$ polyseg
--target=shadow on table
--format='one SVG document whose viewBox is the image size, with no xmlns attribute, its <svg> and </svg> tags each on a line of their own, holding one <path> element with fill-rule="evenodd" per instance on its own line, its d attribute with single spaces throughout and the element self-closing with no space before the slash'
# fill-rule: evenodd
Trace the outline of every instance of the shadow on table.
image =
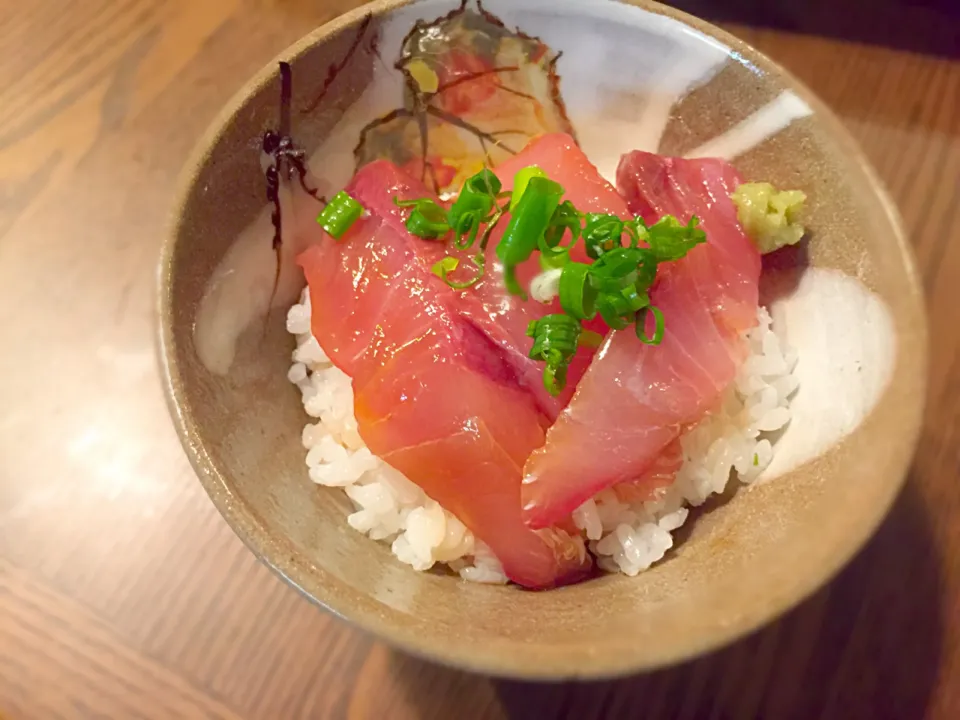
<svg viewBox="0 0 960 720">
<path fill-rule="evenodd" d="M 953 0 L 872 0 L 865 2 L 858 0 L 807 0 L 799 2 L 771 2 L 767 0 L 666 0 L 668 5 L 713 22 L 727 22 L 804 34 L 820 36 L 949 57 L 960 57 L 960 4 Z"/>
<path fill-rule="evenodd" d="M 652 718 L 656 717 L 767 718 L 922 718 L 935 684 L 943 629 L 939 602 L 941 586 L 938 561 L 919 491 L 909 482 L 879 532 L 854 561 L 828 586 L 774 624 L 715 654 L 663 671 L 611 682 L 542 684 L 486 679 L 395 654 L 393 667 L 399 684 L 426 716 L 456 716 L 468 710 L 485 717 L 532 718 Z"/>
</svg>

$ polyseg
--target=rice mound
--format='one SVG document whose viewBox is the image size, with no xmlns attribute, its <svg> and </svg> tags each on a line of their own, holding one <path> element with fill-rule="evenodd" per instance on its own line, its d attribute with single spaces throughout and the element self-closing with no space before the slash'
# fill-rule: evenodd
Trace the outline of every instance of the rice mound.
<svg viewBox="0 0 960 720">
<path fill-rule="evenodd" d="M 783 429 L 790 420 L 790 398 L 797 389 L 796 354 L 783 346 L 771 328 L 772 320 L 765 307 L 758 308 L 758 325 L 745 335 L 750 353 L 716 410 L 681 437 L 683 463 L 674 483 L 643 502 L 623 502 L 613 489 L 603 491 L 577 509 L 573 516 L 603 570 L 635 576 L 662 558 L 673 545 L 672 532 L 685 523 L 691 506 L 700 506 L 713 494 L 723 492 L 732 474 L 747 485 L 756 479 L 773 458 L 774 446 L 770 435 Z M 372 454 L 361 439 L 353 412 L 353 393 L 349 376 L 333 366 L 310 331 L 310 298 L 306 290 L 287 315 L 287 329 L 298 341 L 288 379 L 299 387 L 306 413 L 318 422 L 304 426 L 302 437 L 310 479 L 322 486 L 342 488 L 356 509 L 346 518 L 350 526 L 374 540 L 390 543 L 396 558 L 420 572 L 443 563 L 466 580 L 488 583 L 507 583 L 500 561 L 462 523 L 398 471 Z"/>
</svg>

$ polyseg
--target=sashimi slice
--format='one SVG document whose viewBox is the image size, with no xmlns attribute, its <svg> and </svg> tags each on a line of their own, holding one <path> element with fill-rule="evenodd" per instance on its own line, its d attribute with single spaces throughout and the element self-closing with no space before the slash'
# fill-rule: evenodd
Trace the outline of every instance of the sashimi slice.
<svg viewBox="0 0 960 720">
<path fill-rule="evenodd" d="M 647 468 L 643 475 L 635 479 L 622 482 L 613 487 L 613 491 L 620 501 L 628 503 L 645 502 L 654 499 L 657 491 L 673 484 L 677 474 L 683 464 L 683 456 L 682 447 L 679 440 L 675 440 L 666 447 Z"/>
<path fill-rule="evenodd" d="M 487 272 L 483 281 L 461 296 L 461 314 L 468 317 L 494 341 L 510 353 L 518 353 L 523 357 L 513 362 L 521 371 L 522 382 L 536 398 L 539 406 L 549 421 L 553 422 L 572 397 L 576 385 L 590 363 L 596 348 L 580 347 L 568 370 L 566 389 L 556 398 L 546 391 L 542 378 L 543 363 L 527 359 L 532 340 L 525 335 L 529 323 L 551 313 L 561 312 L 558 300 L 546 304 L 509 294 L 503 283 L 503 267 L 496 255 L 496 247 L 509 221 L 508 213 L 492 234 L 485 256 Z M 624 219 L 631 216 L 625 200 L 599 173 L 570 135 L 556 133 L 544 135 L 530 142 L 524 150 L 494 169 L 505 191 L 512 191 L 516 172 L 535 164 L 566 190 L 562 199 L 571 201 L 581 212 L 614 214 Z M 522 287 L 529 288 L 530 282 L 541 270 L 538 252 L 517 268 L 517 277 Z M 588 261 L 581 241 L 572 249 L 572 260 L 583 262 Z M 605 334 L 606 326 L 599 322 L 592 330 Z"/>
<path fill-rule="evenodd" d="M 618 187 L 632 210 L 650 223 L 668 213 L 684 222 L 697 215 L 708 239 L 679 261 L 662 265 L 650 297 L 665 317 L 665 333 L 660 346 L 646 346 L 638 340 L 632 328 L 609 334 L 580 383 L 573 398 L 548 433 L 545 445 L 533 453 L 525 465 L 522 495 L 525 519 L 533 528 L 548 526 L 600 491 L 623 482 L 640 480 L 685 428 L 699 421 L 716 403 L 746 355 L 741 334 L 756 323 L 760 255 L 737 222 L 730 195 L 742 180 L 734 168 L 721 160 L 684 160 L 635 151 L 623 157 L 618 170 Z M 653 332 L 652 318 L 648 318 L 647 334 Z"/>
<path fill-rule="evenodd" d="M 359 433 L 371 451 L 404 474 L 461 521 L 497 555 L 509 579 L 529 588 L 545 588 L 578 580 L 588 572 L 592 564 L 581 539 L 556 528 L 533 531 L 523 523 L 520 511 L 520 485 L 523 462 L 544 439 L 544 419 L 531 394 L 520 386 L 515 369 L 503 351 L 458 312 L 459 294 L 430 272 L 431 264 L 446 251 L 439 243 L 422 240 L 407 233 L 392 198 L 428 197 L 428 190 L 387 162 L 376 162 L 361 169 L 346 190 L 369 211 L 338 243 L 324 234 L 298 258 L 310 286 L 312 332 L 332 361 L 352 378 Z"/>
<path fill-rule="evenodd" d="M 756 325 L 761 257 L 755 245 L 744 232 L 730 195 L 745 180 L 732 165 L 721 159 L 705 159 L 685 160 L 636 151 L 623 157 L 618 168 L 618 188 L 625 198 L 632 212 L 650 223 L 667 214 L 673 214 L 683 221 L 696 214 L 708 240 L 708 249 L 692 253 L 681 263 L 663 266 L 664 278 L 681 267 L 692 276 L 697 292 L 718 321 L 738 334 Z"/>
</svg>

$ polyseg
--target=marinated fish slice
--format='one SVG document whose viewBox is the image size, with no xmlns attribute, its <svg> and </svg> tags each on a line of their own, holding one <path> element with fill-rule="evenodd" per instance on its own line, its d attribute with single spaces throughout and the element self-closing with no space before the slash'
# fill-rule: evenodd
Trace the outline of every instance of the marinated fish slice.
<svg viewBox="0 0 960 720">
<path fill-rule="evenodd" d="M 313 333 L 332 361 L 353 379 L 358 430 L 371 451 L 405 474 L 492 548 L 510 579 L 529 588 L 544 588 L 579 580 L 593 565 L 580 539 L 558 529 L 530 530 L 520 518 L 520 470 L 529 453 L 544 441 L 543 417 L 530 393 L 518 384 L 515 370 L 502 350 L 459 313 L 459 294 L 430 272 L 431 263 L 445 250 L 439 243 L 413 238 L 402 226 L 400 214 L 393 211 L 393 197 L 426 197 L 427 190 L 388 163 L 374 163 L 363 168 L 346 190 L 370 212 L 338 242 L 318 231 L 318 240 L 298 258 L 310 288 Z"/>
<path fill-rule="evenodd" d="M 531 527 L 545 527 L 564 517 L 600 490 L 644 477 L 684 428 L 702 419 L 734 377 L 746 351 L 740 335 L 756 323 L 761 257 L 738 223 L 730 195 L 741 181 L 735 169 L 720 160 L 680 160 L 635 151 L 623 157 L 618 172 L 618 187 L 633 212 L 651 222 L 668 213 L 684 222 L 697 215 L 708 239 L 681 260 L 663 264 L 650 297 L 665 317 L 665 334 L 659 346 L 641 344 L 632 328 L 610 334 L 596 355 L 567 407 L 547 433 L 546 444 L 534 452 L 525 465 L 523 490 L 524 516 Z M 647 333 L 652 332 L 652 318 L 648 318 Z"/>
</svg>

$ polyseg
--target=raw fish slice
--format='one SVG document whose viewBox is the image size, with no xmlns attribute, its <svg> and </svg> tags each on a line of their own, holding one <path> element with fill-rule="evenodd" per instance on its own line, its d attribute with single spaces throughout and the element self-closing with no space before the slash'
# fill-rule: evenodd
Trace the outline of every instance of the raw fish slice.
<svg viewBox="0 0 960 720">
<path fill-rule="evenodd" d="M 697 216 L 709 242 L 709 252 L 691 253 L 691 259 L 683 266 L 694 275 L 698 293 L 708 306 L 731 331 L 739 333 L 755 325 L 758 300 L 758 279 L 761 268 L 760 254 L 741 226 L 730 195 L 744 180 L 733 166 L 721 159 L 703 159 L 689 160 L 665 157 L 643 152 L 633 152 L 623 157 L 618 169 L 618 186 L 633 212 L 651 223 L 666 214 L 674 214 L 685 223 L 692 214 Z"/>
<path fill-rule="evenodd" d="M 663 265 L 650 297 L 666 318 L 662 344 L 652 347 L 639 342 L 632 328 L 609 334 L 577 388 L 574 397 L 548 433 L 545 446 L 534 452 L 525 466 L 523 491 L 524 517 L 532 527 L 548 526 L 603 489 L 643 477 L 684 428 L 701 420 L 733 378 L 746 353 L 740 334 L 756 323 L 760 256 L 739 225 L 729 196 L 742 180 L 733 168 L 720 160 L 680 160 L 635 151 L 622 159 L 618 171 L 618 186 L 633 211 L 651 222 L 668 213 L 685 222 L 697 214 L 708 239 L 681 260 Z M 653 318 L 648 318 L 647 333 L 653 332 Z"/>
<path fill-rule="evenodd" d="M 589 571 L 592 564 L 581 539 L 558 529 L 529 530 L 520 515 L 520 481 L 523 462 L 544 440 L 543 416 L 530 393 L 521 387 L 508 355 L 458 312 L 460 295 L 430 272 L 431 263 L 446 251 L 439 243 L 421 240 L 406 233 L 392 199 L 395 194 L 403 198 L 428 196 L 426 189 L 388 163 L 378 162 L 361 169 L 346 190 L 370 212 L 338 242 L 318 231 L 318 241 L 299 256 L 310 290 L 313 333 L 331 360 L 352 378 L 359 431 L 370 450 L 407 476 L 492 548 L 510 579 L 526 587 L 543 588 L 576 581 Z"/>
<path fill-rule="evenodd" d="M 682 448 L 679 440 L 675 440 L 662 451 L 641 477 L 620 483 L 613 487 L 613 491 L 619 500 L 626 503 L 647 502 L 655 498 L 657 490 L 670 486 L 674 481 L 677 473 L 683 465 L 683 457 Z"/>
</svg>

